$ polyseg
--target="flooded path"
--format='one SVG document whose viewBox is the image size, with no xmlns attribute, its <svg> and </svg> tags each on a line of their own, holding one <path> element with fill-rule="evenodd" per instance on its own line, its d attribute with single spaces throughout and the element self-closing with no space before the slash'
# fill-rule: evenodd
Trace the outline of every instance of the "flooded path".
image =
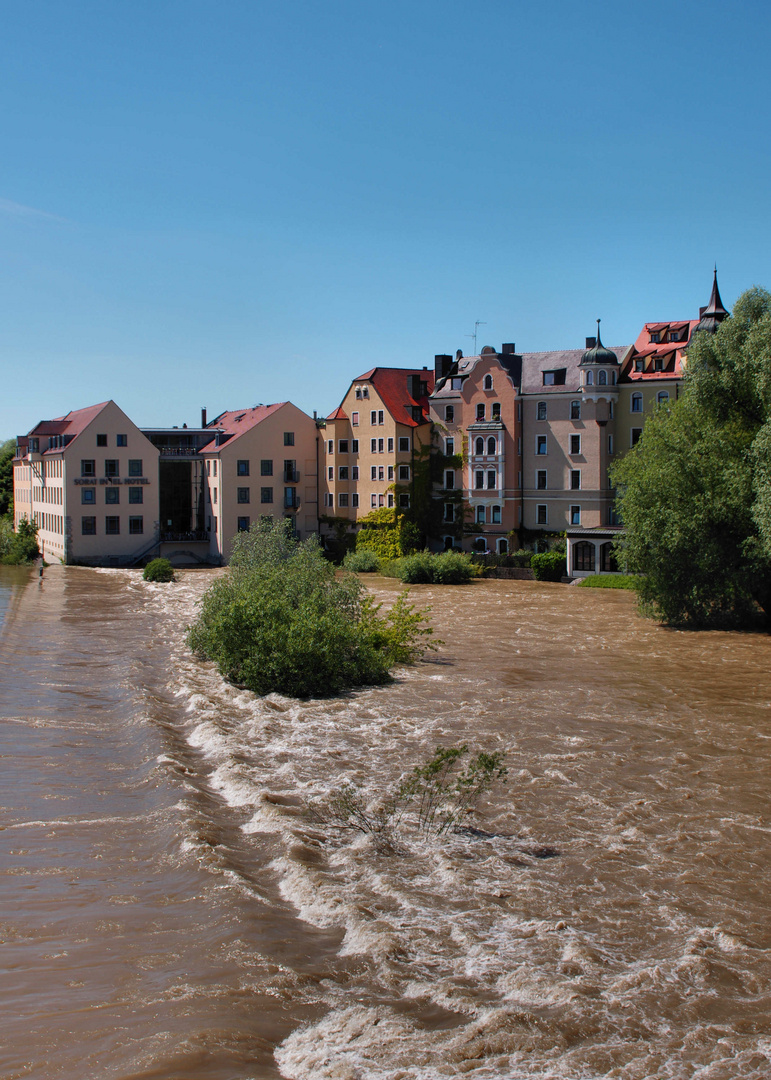
<svg viewBox="0 0 771 1080">
<path fill-rule="evenodd" d="M 431 661 L 401 672 L 397 683 L 329 702 L 256 697 L 229 686 L 186 651 L 183 632 L 212 573 L 189 572 L 174 586 L 146 585 L 137 573 L 50 567 L 41 581 L 0 567 L 2 696 L 0 700 L 0 1003 L 0 1076 L 63 1080 L 102 1078 L 429 1080 L 439 1077 L 508 1078 L 767 1078 L 771 1073 L 771 821 L 771 637 L 755 634 L 683 634 L 638 619 L 629 594 L 506 581 L 413 589 L 446 644 Z M 302 805 L 350 780 L 382 792 L 441 743 L 506 750 L 510 781 L 492 793 L 477 823 L 488 835 L 421 842 L 409 834 L 401 856 L 379 856 L 367 841 L 312 823 Z M 394 596 L 398 582 L 372 580 L 380 599 Z"/>
</svg>

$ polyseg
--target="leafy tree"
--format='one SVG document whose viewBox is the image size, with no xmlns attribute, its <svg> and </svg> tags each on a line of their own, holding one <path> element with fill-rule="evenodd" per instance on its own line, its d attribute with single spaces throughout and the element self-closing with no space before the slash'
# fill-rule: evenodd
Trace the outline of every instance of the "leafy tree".
<svg viewBox="0 0 771 1080">
<path fill-rule="evenodd" d="M 0 517 L 13 512 L 13 469 L 12 462 L 15 452 L 15 440 L 11 439 L 0 445 Z"/>
<path fill-rule="evenodd" d="M 39 555 L 39 550 L 37 540 L 38 525 L 25 517 L 20 520 L 18 529 L 14 532 L 10 518 L 0 519 L 0 563 L 8 565 L 15 565 L 33 562 Z"/>
<path fill-rule="evenodd" d="M 613 470 L 613 481 L 619 488 L 619 508 L 627 531 L 618 555 L 630 570 L 644 575 L 638 589 L 644 610 L 670 624 L 695 626 L 742 625 L 756 614 L 758 605 L 771 615 L 771 323 L 771 294 L 754 287 L 738 298 L 732 317 L 721 324 L 716 334 L 698 333 L 689 347 L 685 393 L 671 407 L 663 405 L 647 420 L 641 440 Z"/>
<path fill-rule="evenodd" d="M 352 687 L 388 682 L 392 666 L 415 660 L 429 645 L 425 613 L 410 605 L 404 593 L 387 613 L 380 615 L 380 606 L 367 597 L 362 583 L 351 574 L 336 578 L 334 567 L 324 558 L 315 536 L 301 543 L 293 539 L 289 522 L 266 519 L 237 536 L 228 574 L 206 592 L 198 618 L 187 634 L 193 651 L 216 663 L 222 676 L 259 694 L 278 692 L 294 697 L 331 696 Z"/>
<path fill-rule="evenodd" d="M 157 558 L 150 561 L 146 566 L 143 573 L 143 580 L 151 582 L 175 582 L 175 576 L 174 568 L 169 560 L 164 558 Z"/>
</svg>

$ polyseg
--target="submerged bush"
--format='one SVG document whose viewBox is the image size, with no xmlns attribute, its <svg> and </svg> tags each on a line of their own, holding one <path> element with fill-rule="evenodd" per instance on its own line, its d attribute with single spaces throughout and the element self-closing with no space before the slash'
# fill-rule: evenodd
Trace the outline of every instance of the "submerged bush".
<svg viewBox="0 0 771 1080">
<path fill-rule="evenodd" d="M 536 580 L 547 581 L 560 581 L 567 571 L 565 550 L 556 549 L 551 551 L 533 555 L 531 561 L 531 566 Z"/>
<path fill-rule="evenodd" d="M 175 578 L 174 568 L 167 558 L 157 558 L 150 561 L 145 568 L 143 574 L 144 581 L 157 582 L 173 582 Z"/>
<path fill-rule="evenodd" d="M 399 559 L 394 559 L 381 566 L 381 571 L 385 576 L 394 577 L 407 584 L 431 583 L 446 584 L 464 584 L 481 574 L 481 567 L 475 564 L 471 555 L 459 552 L 450 551 L 434 554 L 424 550 Z"/>
<path fill-rule="evenodd" d="M 348 552 L 343 560 L 343 567 L 350 572 L 364 573 L 375 572 L 379 570 L 380 562 L 377 555 L 373 550 L 366 548 L 361 548 L 357 550 Z"/>
<path fill-rule="evenodd" d="M 38 524 L 23 517 L 19 522 L 18 530 L 14 531 L 11 517 L 7 516 L 0 520 L 0 563 L 7 565 L 14 565 L 32 563 L 40 554 L 37 541 Z"/>
<path fill-rule="evenodd" d="M 188 642 L 195 653 L 216 663 L 222 676 L 259 694 L 278 692 L 292 697 L 330 696 L 355 686 L 381 684 L 389 681 L 391 667 L 416 660 L 431 645 L 425 611 L 418 610 L 403 593 L 388 613 L 380 614 L 381 606 L 366 597 L 363 584 L 352 575 L 336 579 L 334 568 L 324 557 L 315 536 L 301 543 L 292 539 L 290 522 L 263 520 L 237 536 L 228 574 L 213 584 L 203 597 L 200 614 L 188 632 Z"/>
</svg>

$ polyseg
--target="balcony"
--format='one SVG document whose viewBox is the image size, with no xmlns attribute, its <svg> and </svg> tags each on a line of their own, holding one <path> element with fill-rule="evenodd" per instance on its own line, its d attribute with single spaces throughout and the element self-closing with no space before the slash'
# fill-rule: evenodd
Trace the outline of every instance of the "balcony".
<svg viewBox="0 0 771 1080">
<path fill-rule="evenodd" d="M 298 483 L 300 478 L 300 473 L 295 469 L 284 469 L 284 483 Z"/>
<path fill-rule="evenodd" d="M 291 509 L 295 510 L 299 508 L 300 504 L 299 496 L 294 492 L 290 494 L 285 494 L 284 501 L 284 509 Z"/>
<path fill-rule="evenodd" d="M 188 447 L 184 446 L 158 445 L 157 448 L 159 449 L 161 458 L 169 458 L 173 457 L 180 458 L 188 458 L 197 456 L 198 452 L 197 448 L 193 446 Z"/>
</svg>

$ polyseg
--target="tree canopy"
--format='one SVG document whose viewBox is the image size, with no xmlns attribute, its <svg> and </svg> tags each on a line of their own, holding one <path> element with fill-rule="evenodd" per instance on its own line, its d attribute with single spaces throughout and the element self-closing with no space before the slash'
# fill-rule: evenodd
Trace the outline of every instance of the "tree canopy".
<svg viewBox="0 0 771 1080">
<path fill-rule="evenodd" d="M 13 508 L 13 469 L 12 462 L 15 451 L 15 440 L 11 439 L 0 445 L 0 517 L 11 512 Z"/>
<path fill-rule="evenodd" d="M 647 421 L 640 441 L 611 472 L 619 491 L 618 502 L 625 529 L 622 557 L 629 569 L 643 575 L 639 589 L 643 608 L 672 625 L 711 626 L 741 625 L 756 616 L 758 604 L 771 618 L 771 294 L 755 286 L 738 299 L 731 318 L 724 321 L 715 334 L 698 332 L 689 346 L 684 393 L 676 403 L 660 406 Z"/>
</svg>

